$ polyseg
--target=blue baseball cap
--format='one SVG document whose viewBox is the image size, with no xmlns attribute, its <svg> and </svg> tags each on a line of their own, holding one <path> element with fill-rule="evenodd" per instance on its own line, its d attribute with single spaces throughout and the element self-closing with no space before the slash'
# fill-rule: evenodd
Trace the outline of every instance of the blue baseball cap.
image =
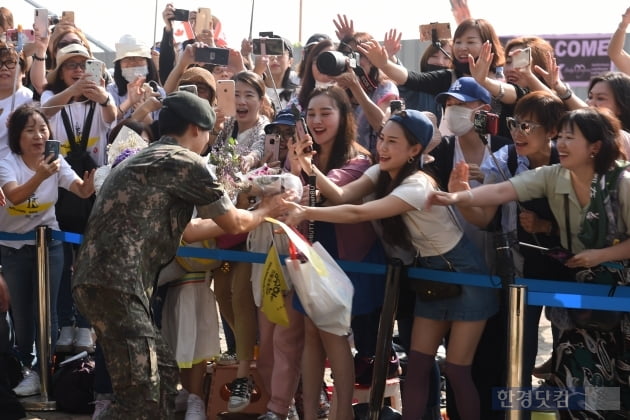
<svg viewBox="0 0 630 420">
<path fill-rule="evenodd" d="M 281 110 L 276 116 L 273 122 L 267 124 L 264 128 L 265 134 L 270 134 L 276 125 L 282 125 L 295 126 L 296 124 L 295 116 L 293 114 L 290 110 Z"/>
<path fill-rule="evenodd" d="M 412 133 L 418 142 L 418 143 L 422 145 L 424 151 L 432 140 L 434 133 L 434 126 L 430 119 L 422 112 L 412 109 L 407 109 L 399 113 L 392 115 L 389 119 L 399 123 Z"/>
<path fill-rule="evenodd" d="M 452 84 L 447 92 L 443 92 L 437 95 L 435 101 L 443 106 L 448 96 L 455 98 L 463 102 L 469 102 L 480 101 L 486 104 L 491 104 L 491 97 L 488 91 L 482 86 L 472 77 L 461 77 Z"/>
</svg>

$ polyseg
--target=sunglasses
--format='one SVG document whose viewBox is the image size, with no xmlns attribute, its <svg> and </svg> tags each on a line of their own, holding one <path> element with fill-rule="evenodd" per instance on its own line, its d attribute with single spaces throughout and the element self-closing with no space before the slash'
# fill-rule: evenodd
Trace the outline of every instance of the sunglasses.
<svg viewBox="0 0 630 420">
<path fill-rule="evenodd" d="M 78 45 L 83 45 L 83 43 L 79 40 L 67 40 L 65 41 L 60 41 L 57 46 L 58 49 L 61 49 L 69 45 L 77 44 Z"/>
<path fill-rule="evenodd" d="M 533 130 L 542 126 L 539 124 L 528 122 L 522 122 L 512 117 L 506 117 L 506 121 L 508 129 L 512 132 L 513 131 L 520 130 L 521 133 L 525 135 L 530 135 Z"/>
</svg>

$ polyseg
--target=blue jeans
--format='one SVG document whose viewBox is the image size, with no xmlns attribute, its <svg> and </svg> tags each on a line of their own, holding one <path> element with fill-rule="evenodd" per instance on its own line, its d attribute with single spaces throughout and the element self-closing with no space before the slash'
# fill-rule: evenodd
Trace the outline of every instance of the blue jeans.
<svg viewBox="0 0 630 420">
<path fill-rule="evenodd" d="M 63 243 L 64 255 L 64 263 L 59 292 L 57 303 L 58 310 L 57 314 L 60 327 L 75 326 L 79 328 L 90 328 L 90 323 L 77 310 L 72 297 L 71 289 L 72 275 L 73 271 L 72 268 L 74 260 L 74 253 L 76 245 L 69 243 Z"/>
<path fill-rule="evenodd" d="M 39 345 L 38 333 L 39 327 L 37 320 L 39 311 L 38 303 L 37 248 L 33 245 L 26 245 L 19 249 L 4 246 L 0 246 L 0 250 L 3 266 L 3 273 L 11 295 L 11 311 L 14 324 L 17 344 L 17 355 L 24 366 L 30 367 L 34 357 L 32 353 L 34 340 Z M 57 309 L 57 301 L 63 266 L 63 249 L 61 241 L 51 241 L 48 246 L 49 262 L 49 272 L 50 306 L 48 310 L 51 326 L 51 352 L 54 352 L 58 332 Z M 37 357 L 37 365 L 41 361 L 41 357 Z"/>
</svg>

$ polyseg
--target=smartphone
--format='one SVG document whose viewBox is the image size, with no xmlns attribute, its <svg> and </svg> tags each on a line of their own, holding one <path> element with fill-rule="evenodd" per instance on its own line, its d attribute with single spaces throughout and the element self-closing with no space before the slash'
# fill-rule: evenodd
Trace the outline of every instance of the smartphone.
<svg viewBox="0 0 630 420">
<path fill-rule="evenodd" d="M 34 25 L 37 29 L 37 36 L 41 38 L 47 37 L 48 33 L 49 23 L 48 10 L 41 8 L 36 8 L 34 11 Z"/>
<path fill-rule="evenodd" d="M 192 93 L 196 95 L 198 95 L 198 91 L 197 86 L 193 84 L 188 84 L 190 85 L 180 85 L 178 88 L 178 90 L 182 91 L 186 91 Z"/>
<path fill-rule="evenodd" d="M 229 49 L 225 48 L 201 47 L 195 47 L 194 53 L 196 62 L 207 63 L 218 65 L 227 66 L 229 57 Z"/>
<path fill-rule="evenodd" d="M 274 162 L 279 160 L 280 135 L 276 133 L 272 133 L 270 134 L 266 134 L 265 140 L 264 151 L 264 157 L 271 156 L 267 162 Z"/>
<path fill-rule="evenodd" d="M 86 63 L 85 73 L 89 76 L 88 79 L 100 85 L 104 70 L 104 64 L 102 61 L 94 59 L 87 59 L 85 65 Z"/>
<path fill-rule="evenodd" d="M 530 65 L 531 57 L 531 47 L 526 48 L 517 50 L 511 55 L 512 59 L 512 66 L 515 68 L 522 68 L 526 67 Z"/>
<path fill-rule="evenodd" d="M 555 247 L 543 252 L 548 256 L 564 264 L 575 255 L 572 252 L 564 248 L 560 247 Z"/>
<path fill-rule="evenodd" d="M 305 135 L 309 133 L 307 124 L 304 118 L 299 110 L 295 104 L 291 104 L 291 111 L 296 121 L 296 130 L 297 138 L 300 139 L 304 137 Z M 309 153 L 313 151 L 312 146 L 308 146 L 303 149 L 303 153 Z M 295 144 L 296 140 L 294 136 L 293 141 Z"/>
<path fill-rule="evenodd" d="M 194 31 L 195 31 L 195 34 L 200 34 L 204 30 L 209 30 L 211 26 L 212 22 L 212 16 L 210 8 L 198 8 L 198 11 L 196 15 Z"/>
<path fill-rule="evenodd" d="M 258 55 L 270 55 L 279 56 L 284 54 L 284 41 L 280 38 L 257 38 L 252 40 L 253 44 L 253 54 Z"/>
<path fill-rule="evenodd" d="M 60 151 L 60 141 L 56 140 L 48 140 L 45 142 L 44 157 L 46 158 L 52 154 L 54 155 L 54 160 L 58 159 Z"/>
<path fill-rule="evenodd" d="M 75 18 L 74 11 L 62 11 L 61 21 L 65 23 L 74 25 L 75 23 Z"/>
<path fill-rule="evenodd" d="M 19 40 L 19 33 L 18 29 L 8 29 L 6 32 L 6 40 L 14 44 L 18 44 Z M 35 42 L 35 31 L 31 29 L 22 29 L 21 34 L 22 32 L 23 38 L 23 43 L 31 43 Z"/>
<path fill-rule="evenodd" d="M 444 39 L 451 39 L 452 37 L 450 23 L 440 23 L 435 22 L 428 24 L 420 25 L 420 40 L 423 41 L 435 42 Z"/>
<path fill-rule="evenodd" d="M 217 80 L 217 102 L 218 108 L 222 111 L 224 115 L 229 116 L 236 116 L 235 91 L 235 80 Z"/>
<path fill-rule="evenodd" d="M 405 105 L 403 100 L 391 100 L 390 103 L 390 113 L 393 114 L 396 112 L 401 111 L 405 109 Z"/>
<path fill-rule="evenodd" d="M 183 9 L 175 9 L 174 12 L 173 20 L 180 21 L 188 21 L 189 19 L 189 10 Z"/>
</svg>

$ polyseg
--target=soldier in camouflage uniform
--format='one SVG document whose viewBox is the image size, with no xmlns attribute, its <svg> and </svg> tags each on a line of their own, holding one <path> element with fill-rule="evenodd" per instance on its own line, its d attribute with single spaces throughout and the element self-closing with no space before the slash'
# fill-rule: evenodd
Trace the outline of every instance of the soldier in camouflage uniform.
<svg viewBox="0 0 630 420">
<path fill-rule="evenodd" d="M 226 232 L 237 233 L 254 229 L 267 215 L 276 216 L 285 209 L 280 199 L 263 202 L 256 211 L 237 210 L 210 173 L 203 158 L 198 154 L 208 149 L 209 131 L 214 127 L 215 117 L 209 102 L 187 92 L 176 92 L 164 99 L 159 121 L 162 138 L 123 162 L 111 171 L 104 183 L 93 208 L 78 255 L 73 281 L 73 295 L 80 311 L 91 321 L 103 350 L 114 391 L 115 402 L 102 412 L 99 419 L 144 419 L 173 418 L 178 372 L 176 361 L 152 321 L 150 302 L 155 280 L 160 269 L 175 256 L 184 229 L 190 220 L 196 205 L 199 217 L 212 218 Z"/>
</svg>

